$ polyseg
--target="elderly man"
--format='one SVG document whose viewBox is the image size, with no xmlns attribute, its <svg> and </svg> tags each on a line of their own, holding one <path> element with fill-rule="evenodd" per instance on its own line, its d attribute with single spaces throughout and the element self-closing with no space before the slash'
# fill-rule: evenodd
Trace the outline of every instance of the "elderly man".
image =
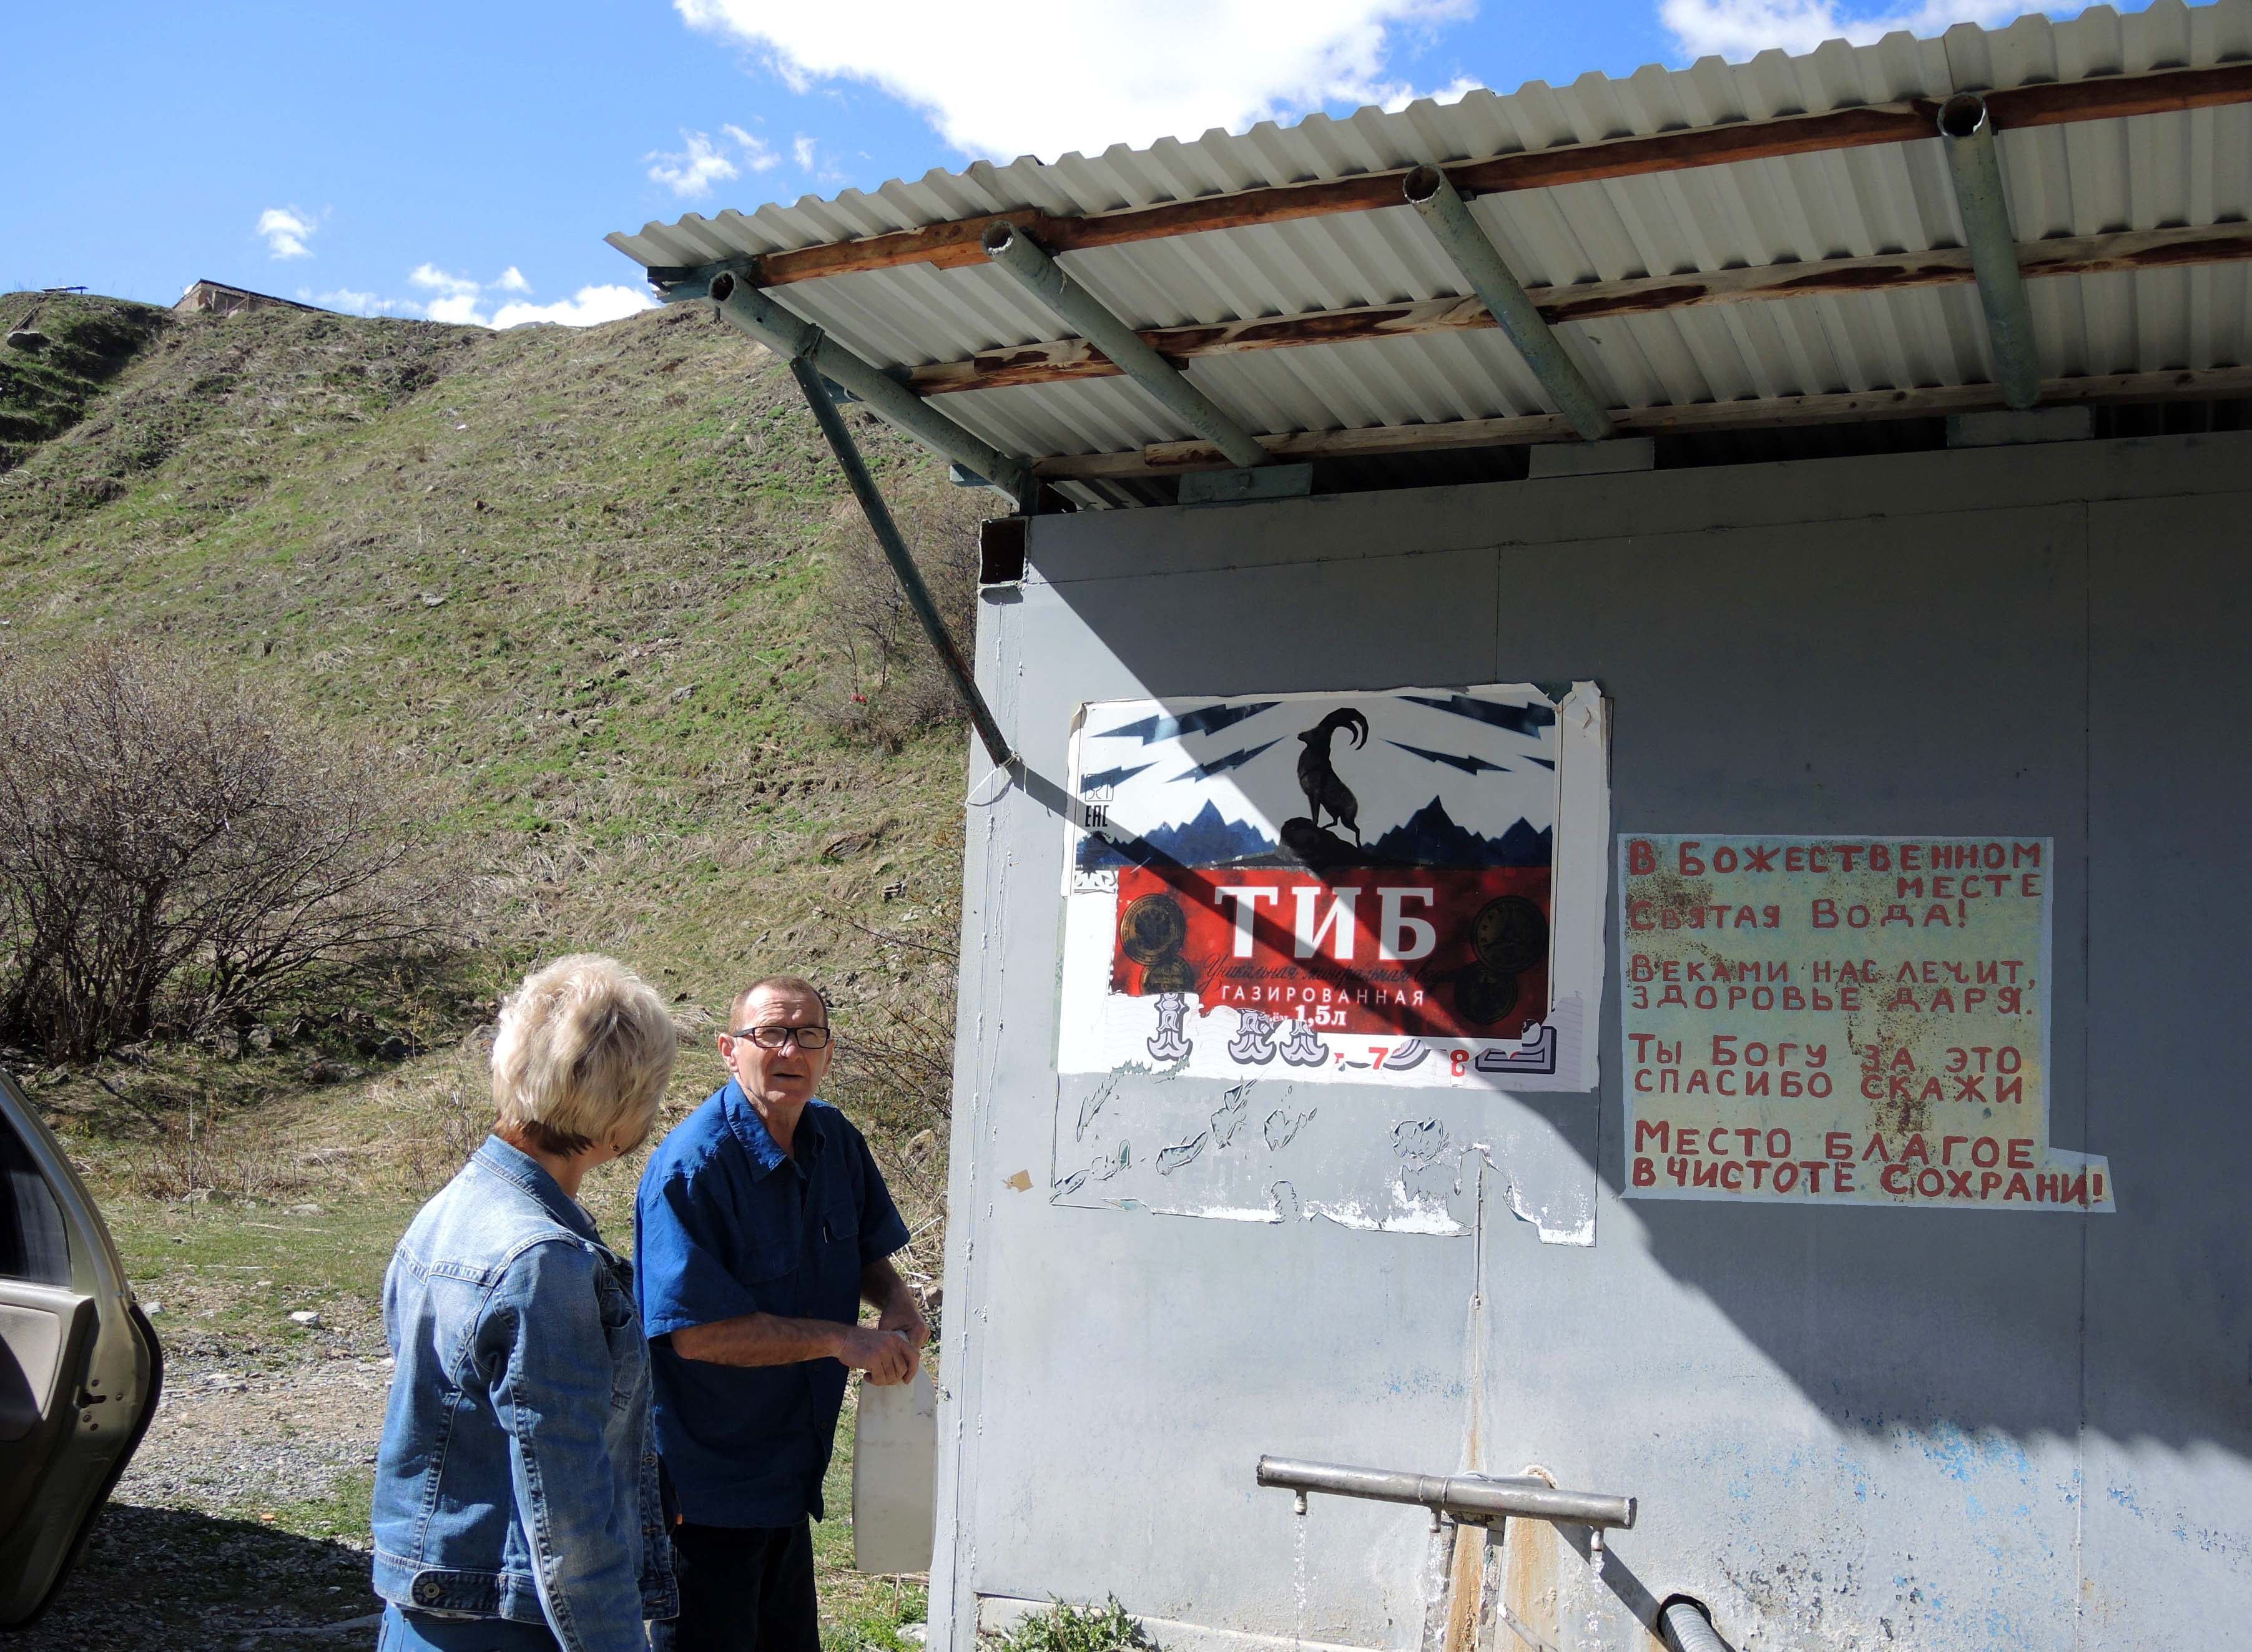
<svg viewBox="0 0 2252 1652">
<path fill-rule="evenodd" d="M 732 1079 L 664 1139 L 639 1183 L 636 1216 L 639 1301 L 651 1347 L 658 1448 L 678 1506 L 672 1529 L 680 1616 L 655 1628 L 657 1652 L 818 1652 L 819 1638 L 809 1517 L 817 1518 L 849 1367 L 875 1384 L 905 1383 L 915 1373 L 928 1332 L 912 1293 L 886 1259 L 909 1239 L 860 1132 L 817 1093 L 834 1052 L 825 1000 L 810 982 L 781 975 L 756 982 L 738 996 L 717 1050 Z M 874 1329 L 858 1324 L 862 1301 L 880 1315 Z"/>
</svg>

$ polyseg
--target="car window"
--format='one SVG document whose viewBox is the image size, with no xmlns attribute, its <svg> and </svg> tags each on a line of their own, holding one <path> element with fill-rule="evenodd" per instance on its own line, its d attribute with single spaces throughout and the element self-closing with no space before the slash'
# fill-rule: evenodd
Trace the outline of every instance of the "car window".
<svg viewBox="0 0 2252 1652">
<path fill-rule="evenodd" d="M 72 1280 L 68 1244 L 63 1214 L 57 1198 L 12 1121 L 0 1112 L 0 1277 L 46 1285 L 68 1286 Z"/>
</svg>

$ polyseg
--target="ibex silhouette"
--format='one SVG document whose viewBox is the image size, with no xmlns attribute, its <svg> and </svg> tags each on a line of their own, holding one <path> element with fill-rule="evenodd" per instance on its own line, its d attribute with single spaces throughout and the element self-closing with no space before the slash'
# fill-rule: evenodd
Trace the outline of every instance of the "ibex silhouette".
<svg viewBox="0 0 2252 1652">
<path fill-rule="evenodd" d="M 1352 832 L 1357 845 L 1361 840 L 1357 823 L 1358 799 L 1338 776 L 1331 763 L 1331 750 L 1332 737 L 1342 729 L 1351 734 L 1354 746 L 1365 746 L 1370 732 L 1366 718 L 1356 710 L 1342 709 L 1329 713 L 1317 725 L 1298 735 L 1306 746 L 1297 760 L 1297 776 L 1307 800 L 1313 825 L 1319 829 L 1324 812 L 1338 825 Z"/>
</svg>

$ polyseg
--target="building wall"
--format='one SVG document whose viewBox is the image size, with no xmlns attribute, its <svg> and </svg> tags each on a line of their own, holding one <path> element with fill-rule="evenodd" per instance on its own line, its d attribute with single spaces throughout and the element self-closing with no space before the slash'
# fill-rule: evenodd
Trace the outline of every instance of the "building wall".
<svg viewBox="0 0 2252 1652">
<path fill-rule="evenodd" d="M 1580 1534 L 1516 1525 L 1496 1572 L 1524 1634 L 1558 1647 L 1643 1645 L 1637 1619 L 1675 1592 L 1704 1599 L 1729 1643 L 1750 1647 L 2137 1647 L 2229 1643 L 2252 1618 L 2252 1328 L 2244 1197 L 2252 1173 L 2230 967 L 2242 955 L 2252 621 L 2252 437 L 2238 435 L 1981 450 L 1038 519 L 1023 587 L 988 593 L 979 621 L 979 676 L 1031 766 L 1026 786 L 970 793 L 933 1626 L 942 1652 L 1011 1600 L 1117 1596 L 1189 1642 L 1250 1635 L 1393 1649 L 1418 1644 L 1432 1598 L 1430 1539 L 1416 1510 L 1317 1498 L 1306 1521 L 1252 1478 L 1262 1451 L 1431 1472 L 1547 1468 L 1565 1486 L 1637 1496 L 1642 1515 L 1595 1575 Z M 1599 1093 L 1415 1103 L 1491 1151 L 1472 1167 L 1472 1238 L 1352 1232 L 1323 1220 L 1261 1225 L 1052 1206 L 1060 781 L 1073 708 L 1095 698 L 1577 678 L 1600 681 L 1612 702 L 1612 829 L 1621 833 L 2025 834 L 2056 840 L 2052 1140 L 2110 1156 L 2119 1211 L 2099 1216 L 1623 1201 L 1616 956 L 1609 961 Z M 1581 1188 L 1595 1211 L 1593 1245 L 1560 1244 L 1512 1211 Z M 1322 1103 L 1396 1117 L 1399 1093 L 1337 1088 Z"/>
</svg>

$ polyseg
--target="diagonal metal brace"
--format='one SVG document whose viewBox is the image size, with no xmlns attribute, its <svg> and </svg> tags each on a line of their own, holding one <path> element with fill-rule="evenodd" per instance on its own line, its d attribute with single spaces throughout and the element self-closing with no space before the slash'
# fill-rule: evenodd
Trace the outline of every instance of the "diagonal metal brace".
<svg viewBox="0 0 2252 1652">
<path fill-rule="evenodd" d="M 968 711 L 979 738 L 996 767 L 1011 768 L 1016 758 L 959 648 L 939 614 L 927 586 L 851 433 L 838 412 L 809 351 L 790 356 L 790 368 L 914 612 Z"/>
<path fill-rule="evenodd" d="M 839 385 L 887 420 L 1022 505 L 1029 502 L 1033 481 L 1023 462 L 1004 455 L 932 406 L 923 399 L 803 319 L 785 309 L 743 278 L 725 271 L 712 279 L 707 293 L 727 323 L 790 360 L 809 359 L 819 374 Z"/>
<path fill-rule="evenodd" d="M 2010 408 L 2028 410 L 2040 399 L 2041 377 L 2034 343 L 2033 317 L 2004 190 L 1993 128 L 1985 101 L 1974 92 L 1952 96 L 1940 108 L 1938 128 L 1971 260 L 1998 383 Z"/>
<path fill-rule="evenodd" d="M 1423 216 L 1441 246 L 1579 435 L 1590 441 L 1611 436 L 1614 425 L 1601 399 L 1501 257 L 1451 180 L 1439 168 L 1425 165 L 1412 170 L 1402 182 L 1406 200 Z"/>
<path fill-rule="evenodd" d="M 1089 291 L 1064 271 L 1023 228 L 1004 219 L 996 219 L 986 230 L 983 242 L 987 256 L 1188 427 L 1215 445 L 1238 467 L 1248 469 L 1270 463 L 1272 456 L 1262 443 Z"/>
</svg>

